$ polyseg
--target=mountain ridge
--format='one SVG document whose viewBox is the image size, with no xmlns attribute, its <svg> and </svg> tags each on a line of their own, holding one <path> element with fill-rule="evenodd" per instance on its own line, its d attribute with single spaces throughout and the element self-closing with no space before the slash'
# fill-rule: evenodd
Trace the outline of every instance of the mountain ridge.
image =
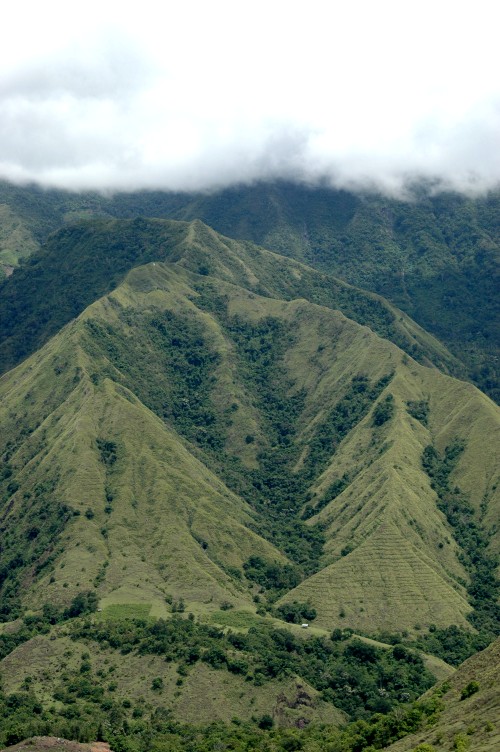
<svg viewBox="0 0 500 752">
<path fill-rule="evenodd" d="M 381 297 L 355 288 L 339 280 L 257 247 L 250 243 L 242 243 L 220 236 L 197 220 L 190 224 L 159 220 L 107 220 L 82 222 L 59 231 L 38 256 L 32 258 L 25 269 L 18 272 L 4 284 L 0 298 L 1 313 L 0 350 L 2 371 L 13 366 L 96 299 L 113 289 L 130 269 L 139 264 L 169 259 L 205 275 L 212 271 L 224 279 L 255 288 L 255 292 L 287 299 L 303 297 L 314 302 L 343 310 L 346 314 L 362 323 L 368 323 L 380 333 L 393 339 L 411 354 L 427 363 L 434 362 L 447 371 L 460 372 L 460 365 L 440 343 Z M 215 268 L 211 270 L 206 265 L 207 257 Z"/>
<path fill-rule="evenodd" d="M 496 301 L 499 250 L 498 215 L 498 191 L 473 199 L 453 193 L 430 194 L 425 188 L 416 186 L 414 194 L 403 201 L 365 192 L 354 194 L 321 186 L 303 186 L 284 182 L 234 187 L 206 194 L 177 194 L 153 191 L 107 196 L 89 193 L 79 194 L 0 184 L 0 201 L 14 217 L 14 224 L 7 220 L 5 247 L 11 263 L 40 245 L 50 232 L 81 217 L 112 216 L 126 218 L 146 216 L 185 220 L 200 219 L 226 235 L 252 241 L 339 277 L 358 286 L 382 294 L 444 342 L 466 366 L 469 377 L 486 392 L 498 398 L 498 307 Z"/>
<path fill-rule="evenodd" d="M 53 237 L 44 252 L 54 261 L 44 310 L 39 290 L 31 314 L 50 313 L 57 296 L 65 316 L 41 321 L 45 344 L 0 378 L 0 522 L 1 666 L 5 677 L 0 703 L 6 714 L 0 737 L 11 741 L 51 729 L 84 741 L 102 733 L 128 751 L 178 743 L 178 735 L 200 740 L 200 735 L 256 734 L 264 746 L 272 736 L 279 750 L 310 744 L 313 752 L 332 742 L 350 750 L 367 746 L 370 728 L 392 740 L 405 719 L 425 719 L 437 710 L 437 695 L 407 710 L 404 705 L 433 683 L 426 666 L 445 677 L 451 668 L 412 650 L 415 645 L 455 662 L 492 638 L 499 622 L 497 601 L 499 408 L 474 386 L 441 372 L 455 363 L 442 345 L 382 299 L 248 243 L 223 238 L 204 224 L 115 219 L 70 226 Z M 81 294 L 73 311 L 72 292 L 91 277 L 90 306 Z M 180 725 L 215 720 L 226 725 L 202 730 Z M 384 644 L 351 635 L 353 630 L 381 638 Z M 21 270 L 7 284 L 13 291 L 25 277 Z M 14 702 L 21 725 L 9 725 Z M 359 724 L 339 731 L 348 717 Z M 46 322 L 61 329 L 50 338 Z M 64 273 L 72 284 L 55 286 Z"/>
<path fill-rule="evenodd" d="M 108 436 L 99 425 L 107 415 L 111 428 L 121 421 L 112 417 L 117 405 L 124 425 L 132 421 L 132 435 L 144 433 L 131 412 L 143 413 L 143 400 L 157 415 L 149 414 L 148 425 L 155 426 L 165 435 L 165 422 L 176 429 L 175 443 L 180 442 L 213 473 L 219 465 L 224 450 L 225 480 L 258 510 L 257 519 L 247 519 L 251 529 L 258 530 L 266 514 L 266 493 L 275 494 L 275 500 L 269 510 L 274 520 L 266 535 L 276 536 L 273 525 L 296 525 L 295 516 L 284 511 L 295 493 L 295 505 L 300 499 L 299 487 L 317 494 L 324 486 L 324 480 L 315 488 L 314 477 L 321 470 L 325 478 L 343 477 L 342 468 L 362 453 L 365 472 L 373 472 L 376 484 L 383 481 L 379 495 L 382 508 L 393 498 L 399 505 L 406 494 L 406 480 L 397 479 L 403 471 L 391 466 L 398 462 L 426 488 L 428 510 L 415 519 L 403 515 L 398 518 L 407 531 L 399 541 L 410 556 L 409 540 L 421 548 L 423 539 L 415 530 L 425 525 L 427 539 L 417 558 L 424 570 L 431 560 L 433 576 L 439 578 L 430 588 L 428 581 L 422 592 L 439 589 L 440 597 L 424 607 L 420 621 L 428 626 L 437 602 L 454 601 L 450 613 L 432 619 L 441 626 L 453 623 L 466 624 L 464 616 L 469 610 L 463 589 L 468 577 L 452 551 L 458 551 L 441 512 L 435 511 L 435 496 L 420 464 L 420 456 L 429 438 L 421 436 L 407 457 L 400 449 L 410 436 L 419 436 L 423 430 L 422 424 L 407 413 L 408 397 L 422 392 L 419 379 L 425 383 L 431 403 L 439 404 L 453 383 L 455 397 L 463 392 L 469 401 L 467 431 L 479 443 L 484 462 L 494 455 L 493 433 L 489 435 L 488 449 L 481 437 L 481 413 L 497 421 L 492 403 L 470 386 L 461 384 L 413 362 L 393 345 L 338 313 L 302 300 L 285 301 L 260 296 L 249 290 L 166 263 L 152 262 L 132 271 L 123 285 L 88 309 L 62 332 L 63 337 L 76 336 L 80 373 L 73 369 L 67 374 L 68 365 L 76 356 L 67 354 L 36 355 L 2 378 L 5 405 L 8 395 L 4 386 L 28 380 L 37 360 L 41 375 L 40 356 L 51 362 L 51 372 L 65 377 L 66 391 L 79 381 L 73 394 L 98 401 L 101 409 L 83 411 L 85 424 L 89 424 L 89 413 L 96 415 L 91 441 L 125 445 L 131 440 L 108 428 Z M 357 541 L 352 528 L 361 530 L 354 514 L 342 531 L 329 515 L 353 493 L 357 506 L 361 496 L 354 477 L 343 491 L 314 518 L 307 520 L 294 544 L 292 538 L 287 544 L 287 555 L 303 557 L 304 564 L 320 542 L 313 536 L 307 543 L 307 527 L 313 535 L 322 528 L 326 536 L 325 555 L 336 572 L 340 571 L 362 554 L 365 534 L 373 541 L 373 534 L 382 522 L 384 513 L 378 512 L 375 527 L 363 511 L 365 531 Z M 96 478 L 101 477 L 97 494 L 105 507 L 107 495 L 116 496 L 135 485 L 124 474 L 115 490 L 112 480 L 120 465 L 106 466 L 105 449 L 92 450 L 89 468 L 81 458 L 90 457 L 87 438 L 77 453 L 80 467 L 75 470 L 74 488 L 92 488 Z M 322 436 L 324 423 L 366 398 L 382 378 L 387 380 L 368 400 L 355 420 L 351 428 L 345 427 L 328 449 L 314 443 Z M 370 605 L 351 607 L 343 596 L 329 601 L 347 609 L 344 625 L 358 628 L 377 623 L 377 616 L 382 611 L 376 595 Z M 325 599 L 316 595 L 312 584 L 327 573 L 323 569 L 283 600 L 310 600 L 318 611 L 318 624 L 331 625 L 332 617 L 323 613 Z M 306 484 L 288 491 L 282 477 L 273 478 L 273 456 L 291 464 L 291 480 L 302 483 L 300 470 L 292 473 L 300 456 Z M 38 392 L 45 381 L 46 394 L 33 399 L 33 389 L 10 397 L 11 404 L 26 403 L 26 393 L 33 403 L 45 404 L 58 393 L 52 386 L 52 375 L 36 376 Z M 469 465 L 465 475 L 474 491 L 477 507 L 494 485 L 493 476 L 486 480 Z M 206 516 L 193 540 L 194 551 L 201 555 L 200 538 L 209 553 L 220 548 L 200 536 L 209 524 Z M 55 425 L 68 420 L 71 398 L 62 389 L 61 398 L 63 406 L 53 419 Z M 22 470 L 17 483 L 26 488 L 23 474 L 29 473 L 26 448 L 13 458 Z M 45 417 L 34 430 L 24 446 L 29 447 L 34 438 L 52 430 Z M 393 414 L 378 427 L 374 420 L 381 405 L 386 410 L 388 396 Z M 100 545 L 104 552 L 107 544 L 107 513 L 111 524 L 114 514 L 99 511 L 98 518 L 106 534 Z M 413 629 L 416 620 L 407 609 L 402 608 L 400 628 Z M 357 543 L 357 548 L 333 563 L 344 540 Z M 260 379 L 267 367 L 271 390 L 262 402 Z M 85 503 L 79 491 L 78 524 L 96 524 L 84 518 Z M 259 546 L 265 557 L 280 561 L 280 556 L 261 541 Z M 485 519 L 494 519 L 495 500 L 484 507 Z M 283 420 L 289 410 L 297 410 L 293 430 L 288 425 L 289 417 Z M 434 374 L 443 387 L 430 389 L 429 374 Z M 224 566 L 242 565 L 244 557 L 236 561 L 225 555 Z M 104 579 L 118 577 L 116 568 L 107 566 Z M 180 346 L 183 353 L 169 365 L 170 353 Z M 195 465 L 191 471 L 175 475 L 183 485 Z M 219 488 L 220 481 L 212 474 L 210 484 L 214 490 Z M 343 587 L 352 590 L 351 569 Z M 282 383 L 273 383 L 278 373 L 287 374 Z M 446 537 L 450 538 L 441 556 L 439 545 Z M 129 456 L 134 463 L 141 451 L 136 448 Z M 424 601 L 415 599 L 414 611 L 423 608 Z M 237 411 L 226 412 L 232 398 Z M 393 490 L 382 479 L 392 477 Z M 13 431 L 19 431 L 19 420 L 16 415 Z M 279 432 L 270 440 L 266 433 L 271 430 Z M 283 355 L 273 349 L 279 340 Z M 57 431 L 50 444 L 57 449 Z M 436 564 L 444 555 L 447 565 Z M 423 550 L 429 558 L 426 564 L 422 558 Z M 381 629 L 389 626 L 386 622 L 377 624 Z M 69 597 L 72 584 L 66 579 Z M 266 413 L 270 406 L 279 413 Z M 256 459 L 263 452 L 269 459 Z M 443 441 L 436 436 L 437 444 L 440 449 Z M 420 505 L 424 497 L 421 490 L 418 497 Z M 7 438 L 9 422 L 4 420 Z M 57 338 L 48 345 L 56 348 Z M 79 426 L 77 412 L 73 420 Z M 364 590 L 371 591 L 365 580 Z M 348 447 L 358 445 L 354 452 Z"/>
</svg>

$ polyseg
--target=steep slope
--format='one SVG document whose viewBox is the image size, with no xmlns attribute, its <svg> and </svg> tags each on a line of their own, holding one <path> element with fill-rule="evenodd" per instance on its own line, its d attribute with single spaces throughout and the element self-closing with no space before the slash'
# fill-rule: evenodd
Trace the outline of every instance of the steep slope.
<svg viewBox="0 0 500 752">
<path fill-rule="evenodd" d="M 66 602 L 80 589 L 94 584 L 104 603 L 162 603 L 168 595 L 184 599 L 193 612 L 219 607 L 221 599 L 253 608 L 254 582 L 263 585 L 261 568 L 278 561 L 286 575 L 263 587 L 291 590 L 281 602 L 308 601 L 317 609 L 319 625 L 413 630 L 415 626 L 467 624 L 467 587 L 474 573 L 472 555 L 437 502 L 442 489 L 424 469 L 423 457 L 430 446 L 440 462 L 447 446 L 462 442 L 446 478 L 464 491 L 481 534 L 493 533 L 498 513 L 498 408 L 475 388 L 417 364 L 397 347 L 336 311 L 301 300 L 285 301 L 256 294 L 251 270 L 240 257 L 218 255 L 207 241 L 205 265 L 213 267 L 214 277 L 185 268 L 201 263 L 202 244 L 188 237 L 200 229 L 194 224 L 183 239 L 192 253 L 181 254 L 179 263 L 152 263 L 135 269 L 113 293 L 94 304 L 39 352 L 0 380 L 4 457 L 10 462 L 4 474 L 2 524 L 9 546 L 3 551 L 4 595 L 16 596 L 15 585 L 23 588 L 23 603 L 41 605 L 44 596 Z M 58 535 L 47 559 L 46 543 Z M 263 266 L 263 278 L 275 268 Z M 207 235 L 219 249 L 217 235 Z M 43 508 L 47 523 L 38 523 Z"/>
<path fill-rule="evenodd" d="M 170 215 L 180 219 L 199 218 L 225 235 L 250 240 L 285 255 L 292 256 L 318 269 L 332 273 L 353 284 L 385 296 L 443 342 L 457 356 L 465 362 L 474 381 L 498 400 L 499 311 L 497 294 L 500 268 L 499 193 L 494 192 L 474 200 L 457 194 L 431 194 L 417 186 L 409 200 L 399 200 L 372 194 L 353 194 L 323 187 L 308 187 L 282 182 L 230 188 L 207 196 L 194 196 L 190 204 Z M 150 208 L 158 215 L 162 201 L 157 195 Z M 165 211 L 171 212 L 171 201 L 167 195 L 163 200 Z"/>
<path fill-rule="evenodd" d="M 476 752 L 495 752 L 500 746 L 500 692 L 498 678 L 500 671 L 500 640 L 496 640 L 492 645 L 463 663 L 439 691 L 443 708 L 438 715 L 436 722 L 417 733 L 408 736 L 387 748 L 391 752 L 411 752 L 420 744 L 431 744 L 438 750 L 449 750 L 470 749 Z M 433 689 L 428 694 L 433 694 Z"/>
<path fill-rule="evenodd" d="M 205 275 L 210 275 L 249 288 L 262 295 L 291 299 L 299 297 L 339 310 L 360 323 L 368 325 L 381 335 L 392 340 L 421 362 L 432 363 L 448 372 L 460 373 L 461 366 L 439 342 L 424 331 L 404 314 L 379 296 L 356 289 L 335 278 L 247 243 L 237 242 L 221 236 L 198 221 L 187 223 L 137 219 L 132 221 L 96 220 L 72 225 L 52 236 L 44 248 L 0 288 L 0 371 L 5 371 L 30 354 L 86 307 L 120 283 L 131 268 L 150 261 L 166 260 Z"/>
<path fill-rule="evenodd" d="M 20 368 L 3 377 L 1 387 L 2 454 L 7 461 L 4 467 L 4 494 L 2 507 L 4 610 L 11 596 L 14 609 L 18 597 L 33 609 L 45 602 L 67 602 L 78 591 L 93 585 L 106 602 L 140 602 L 164 605 L 166 597 L 218 604 L 226 598 L 235 603 L 248 601 L 223 568 L 240 565 L 255 550 L 275 560 L 283 558 L 273 547 L 247 528 L 252 521 L 252 512 L 191 454 L 177 435 L 139 402 L 132 393 L 105 377 L 96 385 L 99 362 L 90 358 L 86 348 L 92 348 L 82 335 L 84 320 L 69 327 Z"/>
<path fill-rule="evenodd" d="M 490 401 L 464 383 L 455 382 L 414 364 L 408 370 L 399 368 L 389 387 L 393 416 L 378 427 L 373 414 L 345 439 L 314 490 L 319 497 L 320 513 L 309 520 L 326 528 L 325 557 L 331 564 L 286 596 L 286 600 L 302 600 L 307 595 L 318 610 L 320 619 L 327 624 L 340 617 L 344 624 L 371 631 L 375 628 L 391 629 L 395 621 L 405 620 L 408 627 L 445 623 L 452 614 L 446 611 L 450 606 L 464 617 L 469 609 L 463 598 L 463 574 L 455 565 L 462 556 L 443 518 L 444 507 L 436 508 L 436 491 L 421 462 L 425 448 L 434 445 L 441 452 L 454 442 L 464 442 L 464 448 L 452 473 L 452 483 L 464 491 L 485 526 L 492 555 L 498 550 L 495 519 L 498 515 L 497 483 L 495 454 L 498 438 L 498 417 Z M 415 404 L 428 406 L 424 425 L 410 413 Z M 489 443 L 485 436 L 491 437 L 495 445 Z"/>
<path fill-rule="evenodd" d="M 455 194 L 435 193 L 416 185 L 406 201 L 373 194 L 354 194 L 325 187 L 315 187 L 279 182 L 234 187 L 209 194 L 177 194 L 159 191 L 119 194 L 109 197 L 93 193 L 77 194 L 54 190 L 43 190 L 35 186 L 19 187 L 0 182 L 0 203 L 8 214 L 0 233 L 5 238 L 3 262 L 11 266 L 34 250 L 51 232 L 80 217 L 110 216 L 132 218 L 139 216 L 184 220 L 201 219 L 221 233 L 240 240 L 249 240 L 338 276 L 353 284 L 383 295 L 440 339 L 466 366 L 470 377 L 484 390 L 498 400 L 498 304 L 497 297 L 500 244 L 498 223 L 499 197 L 498 191 L 476 199 Z"/>
</svg>

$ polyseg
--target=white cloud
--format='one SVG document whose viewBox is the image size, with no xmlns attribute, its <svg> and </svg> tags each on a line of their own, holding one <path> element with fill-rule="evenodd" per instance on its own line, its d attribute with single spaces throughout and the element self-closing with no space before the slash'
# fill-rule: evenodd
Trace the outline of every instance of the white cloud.
<svg viewBox="0 0 500 752">
<path fill-rule="evenodd" d="M 263 178 L 288 177 L 310 181 L 328 178 L 335 185 L 352 187 L 373 185 L 394 193 L 416 177 L 441 180 L 446 186 L 467 190 L 480 190 L 498 185 L 500 178 L 500 84 L 497 74 L 497 45 L 493 3 L 480 1 L 463 8 L 452 2 L 395 2 L 297 3 L 255 0 L 252 4 L 215 1 L 156 4 L 147 0 L 133 6 L 102 0 L 81 5 L 79 18 L 65 2 L 45 2 L 8 11 L 0 55 L 0 177 L 72 188 L 207 188 Z"/>
</svg>

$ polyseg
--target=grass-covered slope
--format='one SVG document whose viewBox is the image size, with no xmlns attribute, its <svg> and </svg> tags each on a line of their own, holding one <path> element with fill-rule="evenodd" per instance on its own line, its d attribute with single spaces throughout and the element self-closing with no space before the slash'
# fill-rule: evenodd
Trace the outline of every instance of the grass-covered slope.
<svg viewBox="0 0 500 752">
<path fill-rule="evenodd" d="M 367 631 L 464 624 L 472 605 L 478 610 L 492 592 L 493 548 L 488 542 L 498 516 L 498 407 L 473 387 L 418 364 L 396 346 L 338 312 L 303 299 L 288 301 L 258 294 L 255 288 L 271 280 L 274 256 L 249 248 L 261 260 L 263 282 L 254 282 L 254 273 L 245 260 L 220 250 L 220 240 L 210 232 L 202 257 L 203 226 L 177 226 L 187 247 L 176 263 L 151 263 L 133 270 L 115 291 L 94 304 L 37 353 L 0 380 L 4 456 L 2 523 L 6 544 L 2 552 L 3 595 L 13 614 L 23 605 L 42 605 L 44 599 L 68 603 L 79 590 L 95 586 L 103 604 L 140 602 L 168 610 L 164 599 L 183 600 L 195 612 L 219 608 L 221 601 L 253 607 L 252 599 L 308 602 L 317 610 L 317 622 L 328 629 L 345 625 Z M 476 538 L 467 537 L 461 520 L 464 515 Z M 446 448 L 460 445 L 450 460 Z M 459 519 L 447 508 L 459 505 Z"/>
<path fill-rule="evenodd" d="M 498 401 L 499 312 L 498 293 L 500 259 L 499 198 L 498 191 L 476 199 L 454 194 L 429 195 L 425 190 L 416 190 L 410 200 L 399 200 L 371 194 L 356 194 L 325 188 L 311 188 L 283 182 L 232 188 L 211 195 L 194 197 L 190 204 L 170 215 L 180 219 L 197 217 L 226 235 L 252 241 L 283 254 L 297 258 L 314 267 L 334 274 L 356 285 L 383 295 L 441 340 L 456 355 L 465 362 L 472 379 Z M 160 196 L 151 201 L 151 210 L 157 217 L 162 203 Z M 171 200 L 167 195 L 163 200 L 164 211 L 172 212 Z"/>
<path fill-rule="evenodd" d="M 79 591 L 93 586 L 106 602 L 157 603 L 167 611 L 166 598 L 218 604 L 228 598 L 235 603 L 246 600 L 223 567 L 240 566 L 255 550 L 272 559 L 281 557 L 273 547 L 247 528 L 252 521 L 251 510 L 191 454 L 177 435 L 139 402 L 133 394 L 105 376 L 99 381 L 100 359 L 91 359 L 87 350 L 93 346 L 85 338 L 86 321 L 81 319 L 49 343 L 45 349 L 1 380 L 2 404 L 3 501 L 1 514 L 3 535 L 2 570 L 4 610 L 16 612 L 19 599 L 24 606 L 39 607 L 45 602 L 67 602 Z"/>
<path fill-rule="evenodd" d="M 178 194 L 155 191 L 106 196 L 90 193 L 77 194 L 28 186 L 20 187 L 0 182 L 0 275 L 2 265 L 9 271 L 43 242 L 51 232 L 78 218 L 108 216 L 124 218 L 153 217 L 186 220 L 200 219 L 227 236 L 253 242 L 337 276 L 355 285 L 383 295 L 440 339 L 465 364 L 468 375 L 485 391 L 498 400 L 498 276 L 500 245 L 498 221 L 499 193 L 495 192 L 473 199 L 455 194 L 434 194 L 416 186 L 409 200 L 399 200 L 372 194 L 354 194 L 324 187 L 310 187 L 283 182 L 234 187 L 208 194 Z"/>
<path fill-rule="evenodd" d="M 383 298 L 357 289 L 333 277 L 261 249 L 249 243 L 236 242 L 219 235 L 198 221 L 190 223 L 138 219 L 129 221 L 97 220 L 70 225 L 52 236 L 40 252 L 36 254 L 0 288 L 0 372 L 9 369 L 42 345 L 65 324 L 98 298 L 113 289 L 133 267 L 153 261 L 166 260 L 200 273 L 235 283 L 263 295 L 288 299 L 301 297 L 343 312 L 349 317 L 372 328 L 382 336 L 390 339 L 422 362 L 435 364 L 447 371 L 460 372 L 460 365 L 441 344 Z"/>
<path fill-rule="evenodd" d="M 498 678 L 500 671 L 500 640 L 496 640 L 488 648 L 472 657 L 462 664 L 440 689 L 441 709 L 434 723 L 390 746 L 390 752 L 411 752 L 421 744 L 427 744 L 437 751 L 470 750 L 477 752 L 496 752 L 500 747 L 500 692 Z"/>
<path fill-rule="evenodd" d="M 316 507 L 308 507 L 310 525 L 319 522 L 326 530 L 325 560 L 332 562 L 307 582 L 307 593 L 325 624 L 338 617 L 346 624 L 370 631 L 377 628 L 391 629 L 391 621 L 402 619 L 412 627 L 446 622 L 454 611 L 456 623 L 463 623 L 469 609 L 463 587 L 469 579 L 457 561 L 463 561 L 464 532 L 451 534 L 443 505 L 436 505 L 436 490 L 421 461 L 426 447 L 435 446 L 441 453 L 455 441 L 462 441 L 464 447 L 452 472 L 450 483 L 466 493 L 468 503 L 460 513 L 471 515 L 465 524 L 473 524 L 472 505 L 476 505 L 477 520 L 481 519 L 486 531 L 484 542 L 489 545 L 490 565 L 492 572 L 498 543 L 494 518 L 498 516 L 498 482 L 495 468 L 498 436 L 497 407 L 471 387 L 411 363 L 408 368 L 401 362 L 393 379 L 379 399 L 379 405 L 391 406 L 392 416 L 377 426 L 377 408 L 342 443 L 328 468 L 315 486 L 320 512 L 310 518 Z M 415 405 L 426 405 L 425 424 L 413 416 Z M 304 583 L 285 598 L 302 600 L 305 594 Z M 392 400 L 384 405 L 384 394 L 391 395 Z"/>
</svg>

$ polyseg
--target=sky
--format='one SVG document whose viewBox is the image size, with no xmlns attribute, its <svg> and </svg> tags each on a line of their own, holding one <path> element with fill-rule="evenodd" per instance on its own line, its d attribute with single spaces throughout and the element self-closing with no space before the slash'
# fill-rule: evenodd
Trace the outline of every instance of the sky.
<svg viewBox="0 0 500 752">
<path fill-rule="evenodd" d="M 459 3 L 442 0 L 297 2 L 276 0 L 244 2 L 219 0 L 171 2 L 92 0 L 77 4 L 55 1 L 18 0 L 2 13 L 2 43 L 0 47 L 0 178 L 69 189 L 128 190 L 144 189 L 210 190 L 237 183 L 280 178 L 352 189 L 372 189 L 403 196 L 414 182 L 424 180 L 439 188 L 477 193 L 497 187 L 500 182 L 500 83 L 496 3 L 481 1 Z"/>
</svg>

